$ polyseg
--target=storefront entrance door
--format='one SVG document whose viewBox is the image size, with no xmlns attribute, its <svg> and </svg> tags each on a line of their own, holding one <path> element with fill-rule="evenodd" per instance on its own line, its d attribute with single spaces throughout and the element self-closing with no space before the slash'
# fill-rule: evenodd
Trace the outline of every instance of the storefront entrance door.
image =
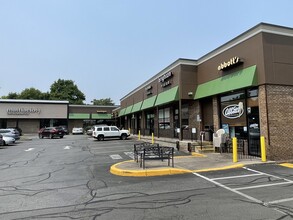
<svg viewBox="0 0 293 220">
<path fill-rule="evenodd" d="M 259 117 L 259 108 L 257 107 L 251 107 L 249 108 L 248 121 L 248 144 L 248 152 L 250 155 L 259 156 L 260 156 L 260 136 Z"/>
</svg>

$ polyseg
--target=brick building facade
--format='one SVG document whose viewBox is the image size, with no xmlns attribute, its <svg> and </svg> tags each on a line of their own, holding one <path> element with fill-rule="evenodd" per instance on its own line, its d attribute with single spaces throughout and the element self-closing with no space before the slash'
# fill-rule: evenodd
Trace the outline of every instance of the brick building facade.
<svg viewBox="0 0 293 220">
<path fill-rule="evenodd" d="M 205 135 L 205 139 L 212 141 L 212 133 L 223 127 L 230 137 L 236 137 L 247 142 L 249 155 L 259 155 L 259 142 L 260 136 L 264 136 L 266 141 L 268 159 L 275 160 L 293 159 L 292 147 L 293 103 L 293 29 L 269 24 L 261 23 L 207 54 L 197 60 L 179 59 L 165 68 L 153 77 L 126 95 L 121 100 L 121 106 L 118 116 L 119 121 L 123 127 L 131 129 L 134 134 L 140 131 L 144 136 L 153 134 L 158 137 L 164 137 L 184 139 L 198 138 L 202 131 Z"/>
</svg>

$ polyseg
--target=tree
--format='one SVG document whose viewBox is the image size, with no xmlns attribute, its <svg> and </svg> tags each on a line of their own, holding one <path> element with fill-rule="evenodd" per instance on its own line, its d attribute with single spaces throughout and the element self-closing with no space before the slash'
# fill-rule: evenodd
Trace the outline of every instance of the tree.
<svg viewBox="0 0 293 220">
<path fill-rule="evenodd" d="M 37 100 L 41 100 L 46 99 L 46 97 L 45 93 L 43 93 L 39 90 L 32 87 L 30 88 L 24 89 L 18 96 L 19 99 L 26 99 Z"/>
<path fill-rule="evenodd" d="M 10 94 L 9 92 L 7 96 L 3 96 L 0 98 L 5 99 L 18 99 L 19 94 L 15 92 L 10 92 Z"/>
<path fill-rule="evenodd" d="M 112 99 L 110 98 L 106 98 L 104 99 L 99 99 L 97 100 L 95 99 L 92 101 L 93 105 L 101 105 L 114 106 L 114 103 Z"/>
<path fill-rule="evenodd" d="M 76 86 L 72 80 L 70 80 L 59 79 L 53 83 L 50 88 L 50 99 L 53 100 L 65 100 L 69 101 L 70 104 L 84 104 L 83 102 L 85 99 L 85 95 L 78 89 L 77 84 Z"/>
</svg>

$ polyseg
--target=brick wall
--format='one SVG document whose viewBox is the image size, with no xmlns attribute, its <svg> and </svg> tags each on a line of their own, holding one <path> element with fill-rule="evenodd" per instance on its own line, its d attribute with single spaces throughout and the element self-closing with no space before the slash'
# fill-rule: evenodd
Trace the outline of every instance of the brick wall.
<svg viewBox="0 0 293 220">
<path fill-rule="evenodd" d="M 262 135 L 266 136 L 267 150 L 267 156 L 269 160 L 284 160 L 293 159 L 293 86 L 269 85 L 260 87 L 259 101 L 260 107 L 261 125 Z M 267 128 L 264 122 L 268 119 L 268 124 Z M 267 109 L 265 107 L 265 102 L 267 102 Z M 265 111 L 267 110 L 267 117 L 266 119 Z M 266 129 L 269 132 L 266 135 Z M 264 95 L 267 95 L 266 100 Z"/>
</svg>

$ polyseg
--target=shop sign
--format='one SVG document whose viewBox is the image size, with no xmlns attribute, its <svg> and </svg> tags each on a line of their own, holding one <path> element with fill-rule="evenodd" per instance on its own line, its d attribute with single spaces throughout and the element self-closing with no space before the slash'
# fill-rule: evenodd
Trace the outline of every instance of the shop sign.
<svg viewBox="0 0 293 220">
<path fill-rule="evenodd" d="M 35 114 L 39 114 L 41 113 L 41 109 L 35 108 L 11 108 L 7 109 L 7 114 L 10 115 L 26 115 Z"/>
<path fill-rule="evenodd" d="M 244 112 L 243 105 L 243 103 L 238 103 L 240 104 L 235 104 L 229 105 L 224 108 L 222 112 L 223 116 L 229 119 L 234 119 L 238 118 L 242 116 Z"/>
<path fill-rule="evenodd" d="M 241 61 L 239 57 L 236 56 L 232 58 L 228 61 L 221 63 L 218 67 L 218 71 L 226 69 L 230 67 L 238 64 L 242 62 Z"/>
<path fill-rule="evenodd" d="M 158 81 L 159 81 L 160 84 L 161 82 L 161 87 L 165 87 L 171 84 L 170 78 L 171 79 L 173 77 L 173 73 L 171 71 L 169 72 L 168 72 L 164 74 L 160 77 Z"/>
<path fill-rule="evenodd" d="M 152 94 L 152 86 L 150 85 L 145 88 L 146 94 L 147 96 Z"/>
</svg>

